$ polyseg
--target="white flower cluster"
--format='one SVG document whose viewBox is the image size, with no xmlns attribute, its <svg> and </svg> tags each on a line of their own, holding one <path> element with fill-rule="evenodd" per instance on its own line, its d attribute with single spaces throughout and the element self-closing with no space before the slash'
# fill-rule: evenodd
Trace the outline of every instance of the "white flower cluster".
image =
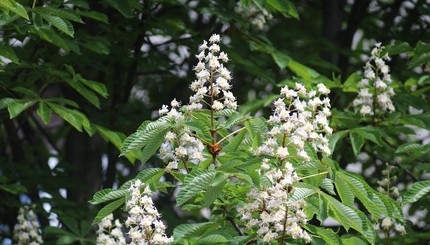
<svg viewBox="0 0 430 245">
<path fill-rule="evenodd" d="M 232 78 L 230 71 L 223 66 L 229 61 L 227 54 L 223 52 L 220 52 L 220 48 L 219 44 L 220 40 L 220 35 L 214 34 L 210 37 L 209 42 L 205 41 L 199 47 L 200 53 L 196 56 L 199 60 L 198 64 L 193 68 L 196 73 L 197 80 L 193 81 L 189 88 L 196 93 L 189 98 L 189 105 L 185 107 L 188 110 L 202 109 L 204 103 L 208 105 L 216 111 L 226 108 L 237 109 L 237 104 L 236 99 L 230 90 L 231 86 L 230 82 Z M 209 102 L 205 101 L 206 98 Z"/>
<path fill-rule="evenodd" d="M 300 226 L 307 223 L 307 218 L 303 211 L 303 207 L 307 204 L 303 200 L 290 202 L 289 198 L 295 190 L 291 186 L 292 182 L 297 182 L 299 179 L 291 163 L 286 162 L 283 169 L 274 168 L 270 163 L 268 159 L 264 159 L 261 168 L 262 174 L 271 182 L 270 186 L 261 186 L 260 190 L 253 190 L 247 195 L 249 202 L 239 209 L 241 216 L 241 220 L 244 221 L 248 230 L 256 229 L 257 235 L 263 238 L 264 242 L 268 243 L 283 236 L 289 236 L 295 239 L 303 239 L 308 243 L 312 240 L 311 236 Z"/>
<path fill-rule="evenodd" d="M 397 202 L 401 203 L 402 201 L 397 186 L 391 186 L 391 183 L 397 179 L 397 176 L 391 174 L 395 167 L 386 163 L 387 168 L 382 171 L 383 179 L 377 181 L 378 185 L 379 185 L 377 189 L 379 192 L 390 197 L 395 198 Z M 395 220 L 388 217 L 383 217 L 380 223 L 376 226 L 376 230 L 380 228 L 386 231 L 393 231 L 397 232 L 402 235 L 405 235 L 406 233 L 405 227 L 401 224 L 395 222 Z"/>
<path fill-rule="evenodd" d="M 159 116 L 167 115 L 168 118 L 173 120 L 177 120 L 183 118 L 183 113 L 179 111 L 180 105 L 180 103 L 175 99 L 174 98 L 171 102 L 171 107 L 170 111 L 167 105 L 162 105 L 162 107 L 163 108 L 159 109 Z"/>
<path fill-rule="evenodd" d="M 18 223 L 14 226 L 13 237 L 16 242 L 15 244 L 20 245 L 35 245 L 42 244 L 43 240 L 40 233 L 40 228 L 39 223 L 36 215 L 30 206 L 25 206 L 20 208 L 17 218 Z"/>
<path fill-rule="evenodd" d="M 131 240 L 131 245 L 150 244 L 166 244 L 171 243 L 173 239 L 166 236 L 165 231 L 166 227 L 163 222 L 159 220 L 160 216 L 157 209 L 154 205 L 150 194 L 152 193 L 149 187 L 144 185 L 140 180 L 133 182 L 128 190 L 131 192 L 131 199 L 126 202 L 126 207 L 128 210 L 129 215 L 125 223 L 126 227 L 130 227 L 128 234 Z M 140 192 L 143 187 L 144 189 L 143 193 Z"/>
<path fill-rule="evenodd" d="M 389 72 L 390 71 L 389 66 L 385 64 L 385 60 L 391 60 L 387 53 L 381 58 L 384 47 L 380 43 L 376 43 L 375 46 L 371 52 L 371 56 L 366 64 L 364 68 L 364 78 L 359 83 L 360 90 L 357 98 L 353 102 L 353 107 L 360 107 L 360 114 L 373 116 L 378 108 L 381 112 L 394 111 L 396 110 L 392 102 L 391 97 L 395 94 L 393 88 L 389 86 L 392 82 Z"/>
<path fill-rule="evenodd" d="M 249 20 L 252 26 L 256 27 L 260 31 L 265 29 L 267 21 L 271 20 L 274 17 L 265 9 L 261 9 L 255 6 L 256 5 L 251 5 L 247 8 L 245 8 L 239 1 L 237 5 L 235 8 L 235 12 L 242 15 L 245 19 Z"/>
<path fill-rule="evenodd" d="M 166 141 L 162 144 L 160 148 L 159 155 L 160 159 L 167 163 L 166 170 L 178 169 L 178 163 L 182 162 L 185 163 L 192 162 L 198 165 L 204 158 L 203 152 L 205 148 L 203 144 L 198 138 L 191 136 L 189 128 L 183 127 L 178 131 L 178 136 L 174 131 L 170 131 L 166 134 L 165 139 Z"/>
<path fill-rule="evenodd" d="M 123 232 L 122 231 L 122 225 L 117 218 L 116 221 L 115 219 L 114 224 L 112 224 L 113 218 L 113 214 L 109 214 L 109 215 L 102 219 L 102 221 L 98 224 L 97 237 L 97 244 L 116 245 L 116 244 L 121 245 L 125 245 L 126 243 Z"/>
<path fill-rule="evenodd" d="M 331 91 L 322 84 L 317 84 L 317 91 L 313 90 L 308 92 L 302 84 L 296 83 L 294 89 L 289 89 L 287 86 L 281 89 L 281 95 L 279 99 L 274 102 L 275 108 L 274 113 L 267 122 L 273 126 L 268 134 L 268 138 L 263 145 L 258 148 L 256 152 L 257 155 L 263 154 L 276 157 L 282 160 L 296 156 L 289 156 L 289 148 L 295 148 L 297 155 L 307 161 L 311 160 L 304 148 L 306 142 L 311 142 L 315 150 L 329 155 L 331 154 L 326 136 L 332 134 L 332 129 L 329 125 L 327 117 L 331 115 L 329 98 L 320 99 L 320 95 L 328 95 Z M 284 139 L 285 142 L 280 146 L 277 139 Z M 285 100 L 289 102 L 287 106 Z M 288 147 L 291 145 L 295 147 Z"/>
</svg>

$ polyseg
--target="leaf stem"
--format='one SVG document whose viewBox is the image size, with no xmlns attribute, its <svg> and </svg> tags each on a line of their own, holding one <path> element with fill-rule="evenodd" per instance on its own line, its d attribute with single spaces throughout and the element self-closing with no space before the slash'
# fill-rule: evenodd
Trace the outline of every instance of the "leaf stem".
<svg viewBox="0 0 430 245">
<path fill-rule="evenodd" d="M 216 143 L 216 144 L 220 144 L 225 141 L 225 140 L 231 136 L 236 134 L 245 129 L 245 127 L 243 127 L 229 134 Z"/>
<path fill-rule="evenodd" d="M 328 172 L 329 171 L 325 171 L 320 173 L 319 173 L 306 176 L 302 178 L 301 179 L 301 180 L 313 177 L 320 175 L 327 174 Z"/>
</svg>

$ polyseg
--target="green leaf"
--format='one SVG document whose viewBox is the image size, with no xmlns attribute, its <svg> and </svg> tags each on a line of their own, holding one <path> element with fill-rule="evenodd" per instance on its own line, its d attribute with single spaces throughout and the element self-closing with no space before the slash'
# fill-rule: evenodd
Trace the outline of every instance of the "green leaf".
<svg viewBox="0 0 430 245">
<path fill-rule="evenodd" d="M 4 98 L 0 99 L 0 110 L 2 110 L 6 108 L 11 104 L 16 102 L 20 100 L 12 98 L 11 98 Z"/>
<path fill-rule="evenodd" d="M 19 3 L 18 3 L 13 0 L 1 0 L 0 3 L 0 8 L 2 8 L 12 12 L 28 20 L 29 20 L 29 18 L 27 12 L 23 6 Z"/>
<path fill-rule="evenodd" d="M 94 11 L 88 11 L 76 10 L 76 12 L 82 16 L 93 19 L 106 24 L 109 24 L 108 17 L 108 16 L 102 13 Z"/>
<path fill-rule="evenodd" d="M 131 183 L 138 179 L 145 183 L 157 180 L 158 181 L 164 172 L 164 170 L 159 168 L 148 168 L 143 170 L 134 178 L 130 180 L 125 183 L 117 190 L 110 188 L 104 189 L 99 191 L 94 194 L 93 198 L 88 202 L 94 205 L 108 201 L 118 199 L 124 197 L 128 191 L 128 189 L 131 185 Z"/>
<path fill-rule="evenodd" d="M 173 235 L 174 239 L 176 242 L 181 240 L 184 239 L 197 237 L 206 232 L 218 226 L 218 224 L 210 222 L 206 222 L 204 223 L 186 224 L 182 224 L 174 228 Z"/>
<path fill-rule="evenodd" d="M 60 219 L 62 223 L 74 233 L 74 234 L 79 236 L 80 234 L 80 232 L 78 224 L 76 220 L 72 217 L 65 215 L 63 215 Z"/>
<path fill-rule="evenodd" d="M 200 245 L 201 244 L 226 244 L 228 241 L 229 240 L 225 237 L 219 234 L 212 234 L 198 239 Z"/>
<path fill-rule="evenodd" d="M 366 127 L 356 128 L 355 128 L 351 131 L 359 135 L 363 137 L 363 138 L 371 141 L 381 146 L 382 145 L 385 143 L 382 140 L 382 133 L 380 129 L 369 126 Z"/>
<path fill-rule="evenodd" d="M 293 188 L 293 192 L 289 198 L 288 197 L 288 202 L 290 203 L 298 201 L 303 199 L 316 193 L 317 193 L 317 190 L 313 188 L 309 188 L 310 186 L 308 187 L 295 187 Z"/>
<path fill-rule="evenodd" d="M 363 232 L 362 227 L 362 221 L 359 215 L 351 208 L 345 205 L 334 198 L 325 193 L 321 193 L 321 195 L 327 202 L 329 207 L 329 211 L 331 211 L 333 215 L 333 218 L 343 225 L 344 228 L 348 231 L 350 227 L 351 227 L 360 232 L 360 233 Z"/>
<path fill-rule="evenodd" d="M 307 83 L 311 83 L 317 78 L 321 76 L 318 72 L 296 61 L 291 61 L 288 63 L 288 67 L 295 73 L 302 78 Z"/>
<path fill-rule="evenodd" d="M 336 145 L 338 141 L 345 137 L 346 135 L 349 131 L 348 130 L 344 130 L 335 133 L 330 136 L 329 137 L 329 146 L 330 152 L 332 152 L 333 154 Z"/>
<path fill-rule="evenodd" d="M 207 188 L 212 182 L 217 172 L 214 170 L 202 170 L 198 169 L 193 171 L 187 176 L 186 175 L 185 181 L 183 185 L 178 194 L 176 201 L 178 206 L 185 204 L 189 200 L 200 194 L 207 189 Z"/>
<path fill-rule="evenodd" d="M 165 141 L 165 137 L 166 133 L 170 130 L 170 128 L 166 128 L 163 130 L 159 131 L 155 134 L 153 139 L 147 143 L 145 147 L 143 148 L 141 160 L 141 164 L 145 164 L 157 151 L 160 147 L 163 142 Z"/>
<path fill-rule="evenodd" d="M 45 102 L 41 101 L 37 110 L 38 117 L 39 116 L 42 120 L 45 125 L 46 125 L 50 122 L 52 111 Z"/>
<path fill-rule="evenodd" d="M 398 54 L 412 51 L 412 47 L 406 42 L 395 41 L 395 43 L 393 44 L 387 45 L 383 51 L 385 54 L 386 52 L 390 55 L 396 55 Z"/>
<path fill-rule="evenodd" d="M 120 156 L 122 156 L 133 150 L 139 150 L 145 146 L 151 141 L 156 139 L 157 135 L 161 132 L 169 128 L 170 128 L 170 119 L 166 118 L 167 117 L 162 117 L 156 121 L 147 123 L 148 124 L 144 123 L 144 127 L 139 127 L 136 132 L 127 137 L 124 141 L 122 147 Z"/>
<path fill-rule="evenodd" d="M 279 67 L 281 69 L 283 69 L 287 67 L 289 63 L 289 62 L 293 60 L 291 57 L 284 53 L 279 51 L 274 51 L 271 53 L 273 58 L 275 62 Z"/>
<path fill-rule="evenodd" d="M 106 86 L 102 83 L 90 80 L 84 79 L 80 74 L 76 74 L 76 77 L 78 81 L 79 81 L 97 93 L 103 97 L 106 98 L 108 97 L 108 94 Z"/>
<path fill-rule="evenodd" d="M 105 217 L 124 204 L 125 200 L 125 198 L 121 198 L 108 204 L 101 209 L 96 216 L 93 222 L 93 224 L 97 224 L 98 223 Z"/>
<path fill-rule="evenodd" d="M 408 190 L 403 196 L 403 203 L 414 203 L 429 192 L 430 192 L 430 180 L 425 180 L 427 181 L 423 181 L 415 182 Z"/>
<path fill-rule="evenodd" d="M 0 44 L 0 56 L 2 56 L 8 59 L 12 62 L 18 64 L 19 64 L 19 59 L 16 55 L 13 49 L 8 45 L 6 45 Z"/>
<path fill-rule="evenodd" d="M 360 81 L 362 77 L 363 76 L 357 73 L 352 73 L 342 85 L 342 90 L 345 92 L 358 92 L 358 86 L 357 86 L 359 81 Z"/>
<path fill-rule="evenodd" d="M 90 123 L 85 115 L 78 111 L 66 108 L 56 104 L 50 103 L 48 103 L 49 107 L 58 115 L 70 124 L 77 130 L 82 133 L 82 128 L 86 129 L 87 130 L 87 132 L 90 127 Z"/>
<path fill-rule="evenodd" d="M 118 199 L 122 197 L 124 197 L 127 192 L 127 190 L 126 189 L 120 190 L 116 190 L 111 188 L 107 188 L 99 191 L 94 194 L 93 199 L 88 202 L 94 205 L 101 203 L 112 200 Z"/>
<path fill-rule="evenodd" d="M 368 242 L 362 238 L 357 236 L 352 236 L 346 237 L 342 236 L 341 239 L 344 245 L 368 245 Z"/>
<path fill-rule="evenodd" d="M 74 29 L 72 25 L 68 20 L 60 18 L 61 17 L 50 15 L 42 14 L 42 17 L 58 29 L 64 33 L 70 36 L 70 37 L 74 37 Z"/>
<path fill-rule="evenodd" d="M 341 199 L 343 203 L 347 205 L 348 206 L 353 206 L 354 202 L 354 197 L 353 193 L 345 182 L 340 178 L 335 178 L 335 185 L 337 192 Z"/>
<path fill-rule="evenodd" d="M 45 6 L 41 7 L 37 7 L 33 9 L 34 12 L 39 13 L 43 16 L 44 15 L 51 15 L 55 16 L 72 21 L 80 23 L 84 23 L 79 15 L 74 12 L 74 11 L 67 9 L 53 8 L 48 6 Z"/>
<path fill-rule="evenodd" d="M 73 79 L 66 79 L 66 82 L 76 91 L 81 95 L 88 101 L 97 108 L 100 109 L 100 104 L 99 99 L 95 93 L 88 89 L 80 83 Z"/>
<path fill-rule="evenodd" d="M 286 16 L 290 16 L 296 19 L 299 19 L 299 16 L 297 10 L 293 4 L 288 0 L 267 0 L 267 3 L 275 9 Z"/>
<path fill-rule="evenodd" d="M 306 229 L 314 234 L 318 235 L 318 236 L 328 244 L 333 245 L 338 244 L 342 245 L 343 244 L 339 237 L 336 233 L 334 233 L 332 229 L 314 226 L 314 225 L 307 224 L 305 227 Z"/>
<path fill-rule="evenodd" d="M 427 63 L 430 62 L 430 44 L 428 43 L 426 43 L 419 41 L 415 48 L 415 53 L 411 61 L 409 62 L 408 69 L 410 69 Z"/>
<path fill-rule="evenodd" d="M 238 149 L 246 134 L 246 132 L 247 131 L 243 130 L 242 131 L 233 137 L 234 138 L 230 140 L 227 145 L 224 146 L 223 149 L 225 152 L 234 151 Z"/>
<path fill-rule="evenodd" d="M 364 138 L 363 137 L 359 135 L 352 132 L 352 131 L 350 132 L 349 133 L 350 139 L 353 150 L 353 151 L 356 157 L 361 151 L 361 147 L 362 148 L 365 142 Z"/>
<path fill-rule="evenodd" d="M 405 143 L 407 144 L 402 144 L 402 145 L 398 147 L 395 153 L 398 154 L 418 154 L 423 155 L 427 154 L 430 150 L 430 146 L 429 144 L 425 145 L 416 143 Z"/>
<path fill-rule="evenodd" d="M 324 178 L 321 183 L 320 186 L 322 188 L 328 192 L 329 194 L 334 195 L 336 194 L 334 190 L 333 180 L 332 182 L 332 180 L 328 178 Z"/>
<path fill-rule="evenodd" d="M 133 17 L 132 8 L 128 2 L 129 1 L 119 0 L 106 0 L 106 1 L 110 6 L 114 8 L 119 12 L 126 18 L 131 18 Z"/>
<path fill-rule="evenodd" d="M 77 236 L 73 235 L 74 236 L 65 235 L 60 237 L 59 237 L 55 244 L 57 245 L 61 245 L 72 244 L 79 239 Z"/>
<path fill-rule="evenodd" d="M 12 23 L 20 18 L 20 16 L 15 14 L 11 15 L 9 15 L 6 13 L 0 13 L 0 26 L 5 26 L 11 23 Z"/>
<path fill-rule="evenodd" d="M 14 184 L 4 184 L 0 185 L 0 190 L 2 190 L 13 194 L 16 195 L 21 192 L 27 192 L 27 190 L 25 186 Z"/>
<path fill-rule="evenodd" d="M 14 118 L 24 111 L 25 110 L 32 106 L 32 105 L 36 103 L 36 100 L 15 100 L 15 101 L 9 104 L 8 106 L 8 110 L 10 117 L 10 119 Z"/>
<path fill-rule="evenodd" d="M 210 142 L 212 141 L 212 137 L 210 133 L 210 129 L 209 125 L 208 125 L 201 120 L 197 119 L 198 120 L 194 120 L 188 121 L 184 124 L 186 125 L 192 130 L 196 132 L 196 134 L 204 140 L 208 142 Z"/>
<path fill-rule="evenodd" d="M 250 6 L 251 0 L 241 0 L 242 5 L 247 8 Z"/>
<path fill-rule="evenodd" d="M 52 29 L 44 27 L 45 28 L 33 29 L 31 30 L 41 38 L 67 51 L 70 51 L 70 47 L 69 46 L 64 39 L 55 33 Z"/>
<path fill-rule="evenodd" d="M 240 113 L 237 112 L 233 114 L 226 120 L 224 125 L 223 126 L 228 129 L 229 129 L 234 126 L 241 124 L 250 118 L 246 116 L 245 116 Z"/>
<path fill-rule="evenodd" d="M 344 171 L 336 171 L 336 178 L 338 185 L 342 180 L 348 188 L 361 202 L 373 217 L 376 221 L 381 214 L 389 215 L 380 208 L 384 207 L 382 202 L 377 195 L 372 195 L 370 192 L 373 190 L 363 180 L 363 182 Z"/>
</svg>

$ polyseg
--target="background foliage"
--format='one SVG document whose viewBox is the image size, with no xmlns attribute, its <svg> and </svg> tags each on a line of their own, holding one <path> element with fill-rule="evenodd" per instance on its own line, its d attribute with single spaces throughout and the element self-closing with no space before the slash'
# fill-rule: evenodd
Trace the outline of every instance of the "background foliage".
<svg viewBox="0 0 430 245">
<path fill-rule="evenodd" d="M 429 16 L 430 7 L 426 1 L 387 0 L 335 1 L 242 0 L 239 4 L 259 6 L 274 15 L 260 31 L 249 20 L 234 10 L 239 3 L 235 1 L 150 1 L 128 0 L 89 1 L 85 0 L 53 1 L 2 0 L 0 4 L 0 118 L 0 233 L 3 239 L 11 238 L 19 207 L 26 202 L 34 203 L 47 243 L 87 243 L 95 240 L 91 224 L 99 209 L 98 202 L 87 203 L 100 188 L 117 188 L 144 169 L 160 166 L 161 161 L 154 157 L 143 165 L 139 151 L 131 151 L 119 158 L 122 142 L 146 120 L 154 118 L 161 104 L 168 104 L 173 97 L 185 102 L 190 92 L 188 86 L 194 79 L 192 69 L 196 62 L 194 55 L 199 43 L 214 33 L 221 33 L 225 38 L 226 51 L 230 57 L 234 80 L 233 88 L 242 114 L 270 115 L 270 108 L 262 109 L 273 101 L 281 86 L 299 81 L 309 84 L 323 82 L 332 89 L 331 97 L 333 110 L 332 123 L 335 133 L 332 138 L 333 159 L 339 163 L 338 169 L 351 169 L 361 162 L 360 178 L 345 171 L 343 177 L 365 182 L 376 188 L 386 163 L 396 166 L 394 174 L 398 178 L 392 183 L 401 189 L 404 204 L 409 203 L 406 215 L 408 235 L 393 238 L 392 243 L 418 243 L 429 240 L 429 216 L 422 212 L 429 204 L 429 158 L 428 135 L 430 116 L 428 65 L 430 61 Z M 393 59 L 389 63 L 397 95 L 394 99 L 397 111 L 389 115 L 378 125 L 371 125 L 351 109 L 351 100 L 355 98 L 365 55 L 376 41 L 382 42 Z M 157 199 L 157 206 L 171 229 L 181 224 L 196 221 L 202 222 L 206 219 L 197 213 L 175 212 L 176 202 L 169 192 Z M 411 106 L 421 113 L 410 114 Z M 157 174 L 143 171 L 148 178 Z M 371 205 L 360 199 L 360 205 Z"/>
</svg>

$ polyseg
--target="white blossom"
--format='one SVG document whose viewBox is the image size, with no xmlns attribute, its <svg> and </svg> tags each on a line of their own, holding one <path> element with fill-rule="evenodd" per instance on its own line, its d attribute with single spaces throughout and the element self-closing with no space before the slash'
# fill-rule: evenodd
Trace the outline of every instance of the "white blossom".
<svg viewBox="0 0 430 245">
<path fill-rule="evenodd" d="M 184 107 L 187 111 L 191 111 L 203 108 L 203 104 L 209 104 L 211 108 L 218 111 L 227 108 L 237 110 L 237 104 L 236 99 L 230 91 L 232 86 L 231 83 L 232 77 L 230 72 L 224 65 L 230 60 L 225 52 L 221 52 L 219 44 L 221 40 L 220 35 L 214 34 L 210 37 L 209 42 L 205 41 L 200 47 L 201 52 L 196 57 L 200 60 L 194 68 L 196 74 L 197 80 L 193 82 L 190 87 L 195 94 L 191 95 L 189 101 L 189 105 Z"/>
<path fill-rule="evenodd" d="M 21 245 L 34 244 L 34 245 L 43 244 L 43 240 L 41 235 L 40 226 L 37 217 L 32 208 L 35 207 L 26 206 L 20 207 L 17 218 L 18 223 L 14 227 L 13 234 L 13 238 L 17 245 Z"/>
<path fill-rule="evenodd" d="M 383 112 L 390 112 L 395 111 L 395 108 L 390 97 L 395 94 L 393 88 L 390 86 L 392 82 L 389 72 L 390 70 L 388 65 L 386 65 L 385 61 L 390 59 L 386 53 L 383 57 L 382 52 L 384 48 L 380 43 L 377 43 L 371 52 L 371 56 L 364 67 L 364 78 L 360 81 L 358 85 L 360 89 L 357 97 L 352 103 L 363 116 L 368 115 L 372 116 L 376 113 Z"/>
<path fill-rule="evenodd" d="M 168 244 L 172 242 L 174 238 L 169 238 L 165 233 L 165 226 L 159 223 L 163 223 L 159 219 L 161 216 L 154 205 L 150 196 L 151 192 L 150 188 L 137 179 L 136 181 L 132 182 L 128 190 L 131 194 L 131 199 L 126 202 L 126 207 L 128 210 L 129 215 L 125 223 L 129 229 L 128 234 L 131 240 L 131 244 Z M 142 194 L 141 189 L 145 189 Z"/>
<path fill-rule="evenodd" d="M 98 224 L 97 235 L 97 244 L 101 244 L 114 245 L 116 244 L 121 245 L 125 245 L 126 241 L 122 230 L 122 225 L 117 218 L 114 222 L 113 218 L 113 214 L 109 214 L 108 216 L 104 217 L 100 223 Z"/>
</svg>

